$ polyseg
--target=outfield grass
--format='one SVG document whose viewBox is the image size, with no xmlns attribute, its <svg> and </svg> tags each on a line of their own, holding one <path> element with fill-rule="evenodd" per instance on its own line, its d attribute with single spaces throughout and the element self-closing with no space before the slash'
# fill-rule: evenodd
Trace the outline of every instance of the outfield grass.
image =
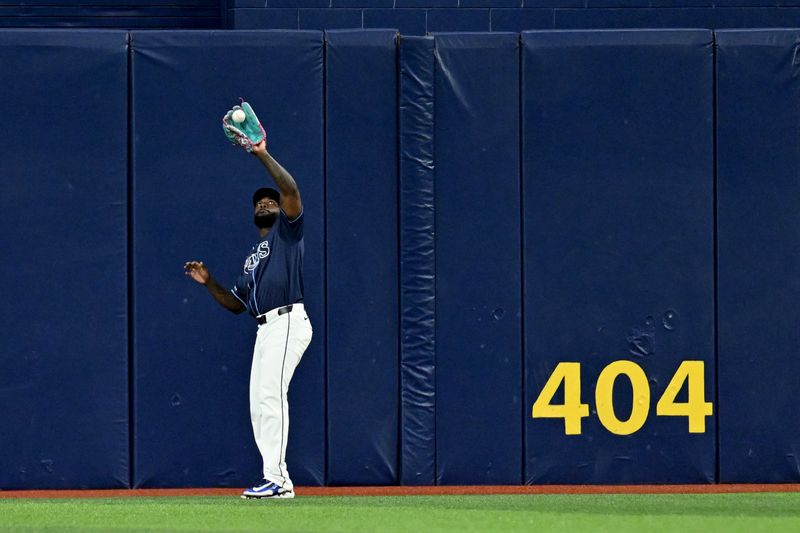
<svg viewBox="0 0 800 533">
<path fill-rule="evenodd" d="M 293 500 L 265 501 L 247 501 L 232 497 L 188 497 L 65 499 L 0 499 L 0 532 L 108 531 L 121 532 L 216 531 L 223 532 L 268 531 L 276 533 L 305 532 L 415 532 L 542 532 L 607 531 L 615 533 L 626 531 L 731 531 L 800 531 L 800 493 L 752 493 L 748 494 L 658 495 L 527 495 L 362 497 L 299 497 Z"/>
</svg>

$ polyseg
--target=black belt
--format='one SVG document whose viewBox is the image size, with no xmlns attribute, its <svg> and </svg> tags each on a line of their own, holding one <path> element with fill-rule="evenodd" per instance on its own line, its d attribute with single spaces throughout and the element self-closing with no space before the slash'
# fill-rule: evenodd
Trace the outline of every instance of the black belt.
<svg viewBox="0 0 800 533">
<path fill-rule="evenodd" d="M 277 316 L 279 316 L 291 312 L 293 308 L 293 304 L 288 305 L 278 309 Z M 266 314 L 256 317 L 256 318 L 259 325 L 262 325 L 266 323 Z"/>
</svg>

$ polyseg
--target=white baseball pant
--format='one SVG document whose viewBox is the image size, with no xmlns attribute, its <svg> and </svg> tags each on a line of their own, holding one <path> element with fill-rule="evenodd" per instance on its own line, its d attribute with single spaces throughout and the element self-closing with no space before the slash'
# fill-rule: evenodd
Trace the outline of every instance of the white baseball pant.
<svg viewBox="0 0 800 533">
<path fill-rule="evenodd" d="M 287 469 L 285 459 L 289 425 L 289 411 L 287 397 L 289 385 L 293 374 L 312 338 L 313 328 L 302 304 L 293 304 L 291 311 L 278 315 L 278 308 L 266 313 L 266 322 L 258 327 L 250 376 L 250 402 L 251 420 L 256 443 L 263 460 L 263 474 L 265 479 L 288 489 L 294 489 Z"/>
</svg>

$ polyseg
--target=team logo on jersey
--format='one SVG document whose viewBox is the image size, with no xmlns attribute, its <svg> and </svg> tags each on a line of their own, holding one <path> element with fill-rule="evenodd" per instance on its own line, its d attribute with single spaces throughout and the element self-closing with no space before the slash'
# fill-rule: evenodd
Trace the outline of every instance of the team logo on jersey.
<svg viewBox="0 0 800 533">
<path fill-rule="evenodd" d="M 257 267 L 261 260 L 266 258 L 270 255 L 269 241 L 262 241 L 255 250 L 246 260 L 244 266 L 244 273 L 246 274 L 251 272 Z"/>
</svg>

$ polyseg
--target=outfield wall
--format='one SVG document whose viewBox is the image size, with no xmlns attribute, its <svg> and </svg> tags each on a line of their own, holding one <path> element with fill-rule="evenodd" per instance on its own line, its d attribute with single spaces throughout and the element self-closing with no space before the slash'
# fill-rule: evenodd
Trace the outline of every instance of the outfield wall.
<svg viewBox="0 0 800 533">
<path fill-rule="evenodd" d="M 4 273 L 7 284 L 0 349 L 0 489 L 237 486 L 251 483 L 261 470 L 249 423 L 247 384 L 255 325 L 250 318 L 230 315 L 181 273 L 184 260 L 203 259 L 222 283 L 231 285 L 255 236 L 249 194 L 269 181 L 252 158 L 226 144 L 219 117 L 242 96 L 251 102 L 264 123 L 272 153 L 292 172 L 301 188 L 306 214 L 306 303 L 315 335 L 288 393 L 293 417 L 287 460 L 297 485 L 798 482 L 800 426 L 794 419 L 800 286 L 798 50 L 800 30 L 727 30 L 543 31 L 403 37 L 392 31 L 6 31 L 0 32 L 0 102 L 7 130 L 1 155 Z"/>
</svg>

